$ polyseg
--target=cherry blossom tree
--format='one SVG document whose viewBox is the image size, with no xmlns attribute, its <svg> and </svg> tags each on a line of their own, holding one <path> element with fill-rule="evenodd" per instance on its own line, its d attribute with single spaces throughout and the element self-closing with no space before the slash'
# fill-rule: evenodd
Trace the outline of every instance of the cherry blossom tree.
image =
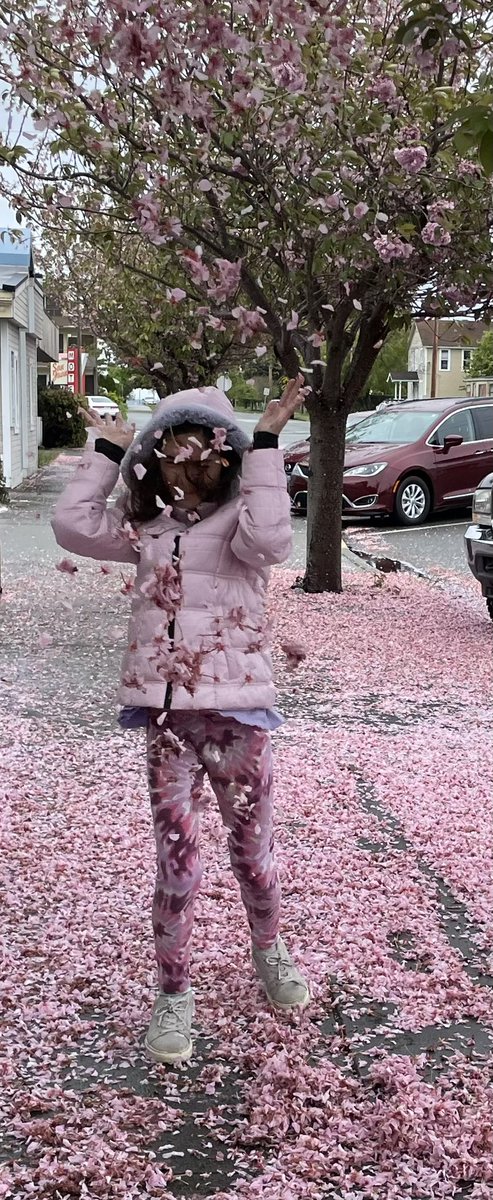
<svg viewBox="0 0 493 1200">
<path fill-rule="evenodd" d="M 163 284 L 184 293 L 176 301 L 217 335 L 232 328 L 261 360 L 271 345 L 288 376 L 302 368 L 310 385 L 311 449 L 307 590 L 341 589 L 340 528 L 346 417 L 363 390 L 387 333 L 420 304 L 425 312 L 488 312 L 493 288 L 491 187 L 475 142 L 460 130 L 464 111 L 491 62 L 488 20 L 479 7 L 451 0 L 418 6 L 418 15 L 398 0 L 145 0 L 129 7 L 125 0 L 111 0 L 97 11 L 85 0 L 72 0 L 63 7 L 44 1 L 14 0 L 4 26 L 4 79 L 16 103 L 35 124 L 6 143 L 2 156 L 15 168 L 20 211 L 47 223 L 56 218 L 96 225 L 109 248 L 117 230 L 145 240 L 158 252 Z"/>
<path fill-rule="evenodd" d="M 39 265 L 43 272 L 45 293 L 59 311 L 79 313 L 96 336 L 103 340 L 119 361 L 131 367 L 137 372 L 140 386 L 155 387 L 161 396 L 187 387 L 204 385 L 241 358 L 241 349 L 235 336 L 234 322 L 227 331 L 217 333 L 198 320 L 192 306 L 183 304 L 184 294 L 182 288 L 168 288 L 161 277 L 160 251 L 139 237 L 130 239 L 112 234 L 110 246 L 88 230 L 76 230 L 69 225 L 43 229 L 40 241 Z"/>
</svg>

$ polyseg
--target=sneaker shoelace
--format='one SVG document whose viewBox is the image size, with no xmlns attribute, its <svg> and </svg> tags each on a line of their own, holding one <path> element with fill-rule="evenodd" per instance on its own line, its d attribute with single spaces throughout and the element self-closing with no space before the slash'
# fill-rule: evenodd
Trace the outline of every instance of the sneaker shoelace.
<svg viewBox="0 0 493 1200">
<path fill-rule="evenodd" d="M 178 999 L 174 997 L 168 997 L 162 1004 L 156 1016 L 158 1027 L 165 1032 L 170 1030 L 179 1032 L 188 1037 L 189 1031 L 186 1025 L 185 1018 L 187 1003 L 186 998 Z"/>
<path fill-rule="evenodd" d="M 290 961 L 282 956 L 280 950 L 273 953 L 266 955 L 265 960 L 266 965 L 272 970 L 276 972 L 277 979 L 281 982 L 286 980 L 289 976 L 292 970 L 292 965 Z"/>
</svg>

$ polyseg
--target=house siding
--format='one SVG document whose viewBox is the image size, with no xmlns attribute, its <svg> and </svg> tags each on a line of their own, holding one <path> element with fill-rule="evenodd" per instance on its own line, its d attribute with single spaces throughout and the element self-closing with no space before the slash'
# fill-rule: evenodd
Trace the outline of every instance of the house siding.
<svg viewBox="0 0 493 1200">
<path fill-rule="evenodd" d="M 7 333 L 7 373 L 9 380 L 9 391 L 11 391 L 12 371 L 12 355 L 14 355 L 14 362 L 17 366 L 17 382 L 18 394 L 17 407 L 19 415 L 17 428 L 13 426 L 12 403 L 12 395 L 9 396 L 10 448 L 10 465 L 8 486 L 14 488 L 20 484 L 23 478 L 21 422 L 22 407 L 21 402 L 20 344 L 18 328 L 9 322 Z"/>
<path fill-rule="evenodd" d="M 460 398 L 467 396 L 467 378 L 464 371 L 463 362 L 463 349 L 475 349 L 470 339 L 465 336 L 464 346 L 448 345 L 444 336 L 439 343 L 436 382 L 436 393 L 439 398 Z M 419 383 L 419 399 L 431 396 L 433 351 L 431 347 L 423 345 L 418 327 L 414 326 L 408 354 L 408 370 L 418 371 Z M 449 356 L 449 370 L 443 370 L 440 366 L 440 350 L 448 350 Z"/>
<path fill-rule="evenodd" d="M 22 327 L 27 328 L 29 320 L 29 294 L 28 281 L 26 281 L 16 290 L 13 301 L 12 310 L 13 320 Z"/>
<path fill-rule="evenodd" d="M 27 335 L 11 322 L 1 322 L 0 353 L 0 449 L 7 486 L 11 488 L 17 487 L 27 475 L 32 474 L 37 468 L 38 455 L 37 416 L 37 348 L 36 339 Z M 13 375 L 12 366 L 12 354 L 17 365 L 17 422 L 14 426 L 15 417 L 13 409 L 12 390 Z"/>
</svg>

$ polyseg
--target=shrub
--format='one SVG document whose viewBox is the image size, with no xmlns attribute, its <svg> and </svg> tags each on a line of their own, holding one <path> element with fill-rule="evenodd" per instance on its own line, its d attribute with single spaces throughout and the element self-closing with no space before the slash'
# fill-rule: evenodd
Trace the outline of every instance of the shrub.
<svg viewBox="0 0 493 1200">
<path fill-rule="evenodd" d="M 0 504 L 8 504 L 10 499 L 5 480 L 3 472 L 3 466 L 1 458 L 0 460 Z"/>
<path fill-rule="evenodd" d="M 87 408 L 87 401 L 85 397 L 77 397 L 71 392 L 63 388 L 50 387 L 43 390 L 40 394 L 38 404 L 38 410 L 43 426 L 43 447 L 47 449 L 63 447 L 75 447 L 84 446 L 86 439 L 86 427 L 84 421 L 78 412 L 78 407 L 82 404 Z"/>
<path fill-rule="evenodd" d="M 235 406 L 240 408 L 244 407 L 247 408 L 258 402 L 258 395 L 255 386 L 248 382 L 244 377 L 242 371 L 231 371 L 232 387 L 230 396 Z"/>
</svg>

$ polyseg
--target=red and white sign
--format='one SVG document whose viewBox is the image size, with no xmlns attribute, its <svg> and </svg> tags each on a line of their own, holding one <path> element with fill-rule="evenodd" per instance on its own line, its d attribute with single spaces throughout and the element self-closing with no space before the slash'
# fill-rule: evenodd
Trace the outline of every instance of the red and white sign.
<svg viewBox="0 0 493 1200">
<path fill-rule="evenodd" d="M 77 347 L 70 347 L 67 352 L 67 389 L 74 393 L 78 394 L 80 390 L 79 367 L 79 352 Z"/>
<path fill-rule="evenodd" d="M 79 354 L 78 347 L 69 347 L 68 352 L 60 354 L 57 362 L 51 364 L 51 381 L 54 386 L 64 387 L 75 393 L 80 394 L 84 392 L 84 376 L 88 359 L 87 353 L 83 351 Z"/>
</svg>

